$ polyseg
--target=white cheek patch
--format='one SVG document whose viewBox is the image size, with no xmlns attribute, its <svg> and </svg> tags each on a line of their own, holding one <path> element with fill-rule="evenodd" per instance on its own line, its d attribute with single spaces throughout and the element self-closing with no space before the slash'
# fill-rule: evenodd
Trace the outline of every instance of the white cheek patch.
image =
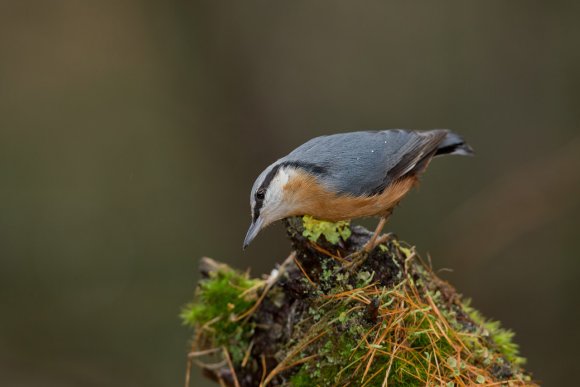
<svg viewBox="0 0 580 387">
<path fill-rule="evenodd" d="M 279 203 L 282 199 L 283 192 L 283 188 L 289 180 L 289 176 L 287 172 L 282 168 L 281 168 L 276 175 L 270 184 L 266 194 L 266 202 L 270 202 L 272 204 Z"/>
<path fill-rule="evenodd" d="M 268 215 L 274 217 L 282 216 L 286 210 L 284 200 L 284 187 L 291 178 L 293 171 L 289 171 L 284 168 L 280 168 L 280 169 L 270 184 L 266 193 L 266 197 L 264 203 L 264 207 L 265 212 L 268 212 Z"/>
<path fill-rule="evenodd" d="M 278 173 L 276 177 L 279 181 L 279 185 L 281 189 L 282 188 L 287 184 L 290 177 L 290 174 L 286 170 L 285 168 L 281 168 Z"/>
</svg>

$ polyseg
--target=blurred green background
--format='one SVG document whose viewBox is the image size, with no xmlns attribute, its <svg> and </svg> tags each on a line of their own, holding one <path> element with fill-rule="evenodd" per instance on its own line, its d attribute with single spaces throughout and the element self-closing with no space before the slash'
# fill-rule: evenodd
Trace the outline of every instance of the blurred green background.
<svg viewBox="0 0 580 387">
<path fill-rule="evenodd" d="M 503 1 L 467 2 L 243 1 L 70 1 L 0 1 L 0 385 L 10 386 L 182 386 L 190 331 L 181 326 L 177 314 L 194 293 L 198 258 L 207 255 L 260 275 L 285 258 L 290 249 L 280 224 L 263 232 L 245 253 L 240 250 L 249 221 L 249 191 L 255 177 L 268 164 L 313 136 L 349 130 L 392 128 L 451 128 L 464 135 L 477 151 L 477 158 L 446 158 L 433 162 L 420 187 L 395 212 L 387 228 L 431 256 L 435 267 L 454 269 L 442 274 L 488 316 L 515 330 L 529 369 L 546 385 L 568 385 L 580 360 L 579 308 L 580 272 L 580 2 Z M 195 373 L 196 386 L 211 385 Z"/>
</svg>

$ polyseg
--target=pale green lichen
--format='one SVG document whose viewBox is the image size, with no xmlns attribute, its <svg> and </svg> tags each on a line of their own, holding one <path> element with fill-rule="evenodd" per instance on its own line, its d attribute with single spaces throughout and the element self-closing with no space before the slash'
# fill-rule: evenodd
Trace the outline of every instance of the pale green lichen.
<svg viewBox="0 0 580 387">
<path fill-rule="evenodd" d="M 327 241 L 333 244 L 337 244 L 341 238 L 344 242 L 351 236 L 350 223 L 349 221 L 330 222 L 316 219 L 311 216 L 302 216 L 304 230 L 302 235 L 313 242 L 317 242 L 320 236 L 324 236 Z"/>
</svg>

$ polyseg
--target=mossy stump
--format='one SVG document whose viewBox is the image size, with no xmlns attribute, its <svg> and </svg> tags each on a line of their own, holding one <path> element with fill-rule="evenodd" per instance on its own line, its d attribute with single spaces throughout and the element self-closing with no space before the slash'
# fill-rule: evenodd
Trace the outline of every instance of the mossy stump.
<svg viewBox="0 0 580 387">
<path fill-rule="evenodd" d="M 394 386 L 535 385 L 522 367 L 524 361 L 512 339 L 513 333 L 501 328 L 498 322 L 487 321 L 462 298 L 451 285 L 439 278 L 411 247 L 393 237 L 370 253 L 362 266 L 349 270 L 347 256 L 361 248 L 372 234 L 360 226 L 350 228 L 348 223 L 321 222 L 306 217 L 287 220 L 287 230 L 295 252 L 266 279 L 251 279 L 249 275 L 207 258 L 201 259 L 200 270 L 202 276 L 193 301 L 182 310 L 183 320 L 194 329 L 188 372 L 192 364 L 201 367 L 205 375 L 225 386 Z"/>
</svg>

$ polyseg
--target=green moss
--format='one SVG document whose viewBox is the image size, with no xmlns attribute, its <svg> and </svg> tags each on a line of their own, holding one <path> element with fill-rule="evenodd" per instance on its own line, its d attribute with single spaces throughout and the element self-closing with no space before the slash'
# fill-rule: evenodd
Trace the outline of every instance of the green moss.
<svg viewBox="0 0 580 387">
<path fill-rule="evenodd" d="M 358 384 L 362 380 L 366 365 L 369 360 L 369 350 L 376 350 L 364 380 L 368 386 L 381 386 L 390 363 L 389 381 L 390 385 L 413 386 L 425 385 L 424 381 L 429 380 L 429 372 L 433 372 L 436 362 L 444 363 L 450 358 L 454 360 L 455 350 L 452 344 L 446 338 L 434 331 L 434 324 L 438 324 L 436 315 L 428 308 L 407 311 L 394 316 L 397 323 L 390 326 L 386 320 L 381 324 L 368 320 L 367 309 L 352 310 L 357 301 L 347 299 L 332 303 L 326 302 L 321 306 L 313 309 L 311 313 L 316 321 L 327 326 L 334 325 L 331 330 L 345 333 L 326 338 L 316 349 L 311 350 L 317 354 L 316 362 L 303 364 L 292 377 L 291 381 L 293 386 L 332 386 L 351 383 Z M 453 367 L 449 366 L 443 369 L 449 377 L 462 374 L 461 365 L 457 364 Z M 385 292 L 379 298 L 379 303 L 383 305 L 393 304 L 392 292 Z M 399 349 L 391 360 L 394 342 L 404 346 L 405 350 Z M 393 311 L 400 307 L 399 303 L 401 299 L 397 298 L 397 305 L 393 305 Z M 371 342 L 381 335 L 384 337 L 376 344 Z M 396 325 L 403 329 L 394 329 Z"/>
<path fill-rule="evenodd" d="M 480 326 L 480 334 L 484 336 L 488 336 L 495 344 L 500 353 L 510 362 L 518 365 L 522 365 L 526 363 L 526 359 L 520 356 L 519 355 L 519 346 L 513 340 L 515 333 L 508 329 L 502 328 L 500 322 L 484 318 L 481 313 L 470 305 L 470 299 L 463 302 L 463 307 L 472 320 Z"/>
<path fill-rule="evenodd" d="M 292 386 L 297 387 L 324 386 L 335 386 L 337 382 L 343 380 L 350 375 L 341 373 L 345 365 L 345 359 L 355 358 L 363 352 L 356 350 L 357 343 L 352 335 L 345 334 L 328 338 L 319 345 L 318 350 L 318 360 L 315 362 L 307 363 L 298 370 L 291 378 Z"/>
<path fill-rule="evenodd" d="M 185 324 L 190 326 L 197 330 L 204 329 L 210 336 L 214 346 L 228 345 L 234 362 L 241 361 L 248 344 L 249 337 L 253 328 L 250 324 L 242 324 L 235 322 L 233 318 L 250 308 L 255 301 L 255 295 L 247 294 L 248 290 L 258 285 L 263 281 L 255 279 L 250 279 L 247 274 L 240 273 L 228 267 L 224 266 L 217 271 L 211 273 L 211 277 L 206 280 L 200 281 L 194 300 L 182 309 L 180 316 Z"/>
<path fill-rule="evenodd" d="M 411 343 L 412 351 L 402 351 L 392 358 L 387 353 L 393 350 L 391 342 L 397 339 L 395 331 L 387 333 L 382 343 L 370 346 L 378 350 L 365 377 L 368 386 L 382 386 L 388 366 L 392 362 L 389 378 L 389 385 L 406 386 L 418 386 L 425 385 L 424 381 L 428 380 L 428 373 L 434 369 L 435 357 L 441 362 L 453 357 L 454 350 L 444 338 L 433 343 L 427 339 L 423 340 L 415 340 Z M 356 335 L 342 335 L 337 338 L 328 339 L 318 350 L 319 356 L 315 363 L 307 363 L 301 367 L 291 380 L 293 386 L 332 386 L 352 383 L 353 385 L 362 384 L 361 379 L 364 374 L 364 369 L 367 363 L 369 346 L 364 345 L 357 347 L 365 332 L 356 332 Z M 413 326 L 413 321 L 406 321 L 402 324 L 410 323 L 410 329 L 418 331 L 428 329 L 428 324 L 424 323 Z M 455 373 L 460 376 L 461 370 L 459 364 L 444 369 L 448 375 Z M 363 325 L 367 331 L 370 327 L 359 316 L 354 319 Z M 414 335 L 406 333 L 410 337 Z"/>
<path fill-rule="evenodd" d="M 315 360 L 296 366 L 290 379 L 292 387 L 351 385 L 382 386 L 388 369 L 388 384 L 399 386 L 418 386 L 437 384 L 442 380 L 449 385 L 472 385 L 501 380 L 506 377 L 524 382 L 530 379 L 517 367 L 524 362 L 518 355 L 517 346 L 512 342 L 513 333 L 501 328 L 498 323 L 485 320 L 481 315 L 467 304 L 461 305 L 452 303 L 444 299 L 437 287 L 428 290 L 425 284 L 434 274 L 420 265 L 413 265 L 412 271 L 407 267 L 401 281 L 392 288 L 375 287 L 371 295 L 368 290 L 373 288 L 373 273 L 361 271 L 351 279 L 357 288 L 352 289 L 348 296 L 343 295 L 349 287 L 348 277 L 338 277 L 323 265 L 320 286 L 331 289 L 326 296 L 314 302 L 309 311 L 310 317 L 316 326 L 324 325 L 332 332 L 341 333 L 326 337 L 302 352 L 301 357 L 316 355 Z M 376 320 L 369 319 L 368 305 L 361 304 L 362 298 L 375 299 L 384 317 Z M 413 250 L 394 241 L 393 245 L 404 260 L 414 256 Z M 468 314 L 473 322 L 459 323 L 454 307 Z M 497 376 L 493 370 L 509 368 L 508 376 Z M 299 331 L 298 336 L 304 336 L 309 332 Z M 386 250 L 384 259 L 392 259 Z M 497 348 L 486 339 L 487 334 Z M 513 364 L 506 364 L 504 358 Z"/>
<path fill-rule="evenodd" d="M 307 370 L 303 367 L 305 369 L 302 369 L 291 377 L 291 385 L 295 387 L 307 387 L 314 386 L 315 384 L 314 380 L 312 378 L 309 374 Z"/>
<path fill-rule="evenodd" d="M 517 345 L 513 343 L 513 333 L 500 327 L 500 323 L 487 320 L 458 295 L 417 258 L 414 249 L 392 239 L 369 257 L 366 265 L 354 273 L 343 269 L 334 259 L 321 255 L 315 283 L 311 287 L 306 298 L 294 300 L 300 306 L 292 310 L 293 325 L 283 342 L 277 343 L 273 357 L 283 369 L 278 377 L 296 387 L 350 385 L 382 386 L 386 377 L 389 385 L 402 386 L 444 385 L 451 386 L 496 383 L 508 380 L 524 383 L 530 379 L 519 367 L 525 360 L 519 356 Z M 255 328 L 253 320 L 236 322 L 235 318 L 253 306 L 257 295 L 249 290 L 258 287 L 263 281 L 250 279 L 245 275 L 224 266 L 199 284 L 195 300 L 184 308 L 181 315 L 185 323 L 203 334 L 200 347 L 227 347 L 238 371 Z M 348 238 L 337 224 L 304 217 L 305 236 L 317 240 L 322 234 L 330 242 Z M 273 287 L 267 297 L 270 302 L 280 308 L 284 305 L 284 288 Z M 262 366 L 255 361 L 247 363 L 245 370 L 262 377 Z M 387 279 L 380 268 L 389 266 L 395 269 Z"/>
<path fill-rule="evenodd" d="M 318 220 L 310 216 L 303 216 L 303 228 L 304 226 L 303 236 L 316 243 L 322 234 L 327 241 L 333 244 L 337 244 L 341 238 L 344 242 L 351 236 L 350 221 L 340 221 L 335 223 L 333 222 Z"/>
</svg>

